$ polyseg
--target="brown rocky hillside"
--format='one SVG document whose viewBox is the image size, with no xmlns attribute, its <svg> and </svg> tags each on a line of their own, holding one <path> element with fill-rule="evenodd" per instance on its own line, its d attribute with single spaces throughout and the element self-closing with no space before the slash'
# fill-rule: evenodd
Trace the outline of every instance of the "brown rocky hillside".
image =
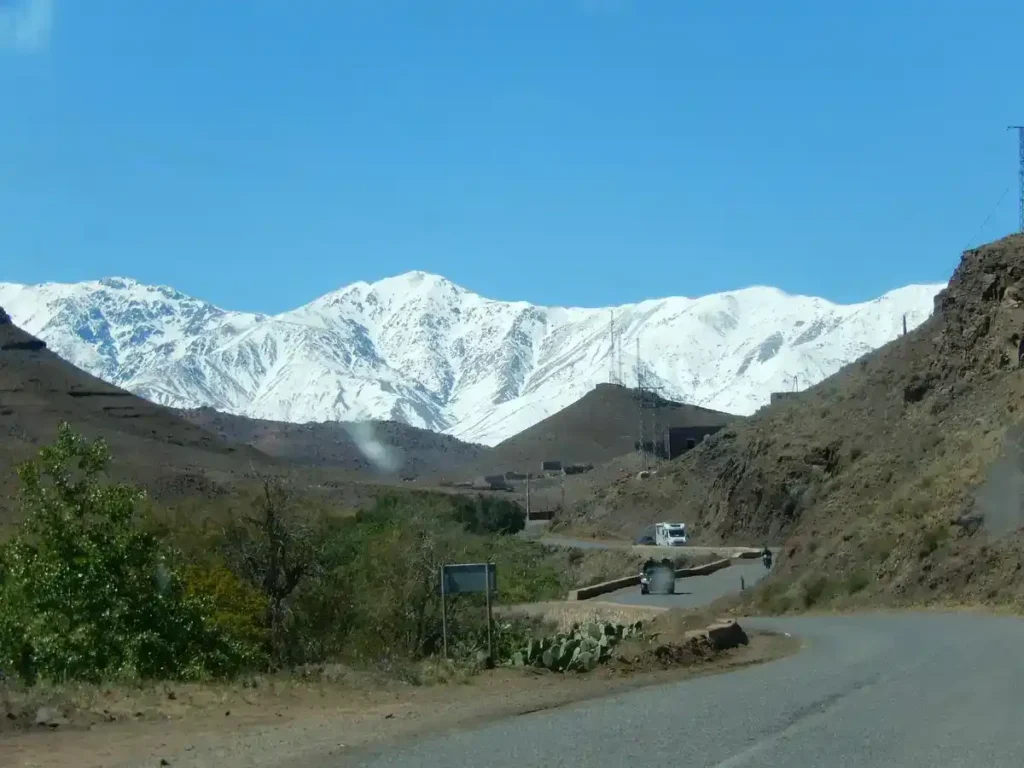
<svg viewBox="0 0 1024 768">
<path fill-rule="evenodd" d="M 8 504 L 16 484 L 15 467 L 54 439 L 60 421 L 68 421 L 75 429 L 90 438 L 104 437 L 117 460 L 113 469 L 119 478 L 146 486 L 155 496 L 215 495 L 256 468 L 267 469 L 274 461 L 248 446 L 236 446 L 178 417 L 170 410 L 151 403 L 79 370 L 47 349 L 44 343 L 14 325 L 0 308 L 0 513 Z"/>
<path fill-rule="evenodd" d="M 193 424 L 174 411 L 152 403 L 85 373 L 47 349 L 45 343 L 17 327 L 0 307 L 0 539 L 6 526 L 18 520 L 16 466 L 53 440 L 62 420 L 90 439 L 104 438 L 113 454 L 111 476 L 144 487 L 157 502 L 176 503 L 186 499 L 198 509 L 258 484 L 258 474 L 283 474 L 306 492 L 314 491 L 336 507 L 360 505 L 380 489 L 369 483 L 355 482 L 340 470 L 300 467 Z"/>
<path fill-rule="evenodd" d="M 734 415 L 668 400 L 648 392 L 644 394 L 649 406 L 641 410 L 636 397 L 636 390 L 613 384 L 600 384 L 577 401 L 495 446 L 478 459 L 463 466 L 458 474 L 466 477 L 479 474 L 540 471 L 542 462 L 553 460 L 569 464 L 601 464 L 635 450 L 642 415 L 648 435 L 661 434 L 669 427 L 723 425 L 743 418 Z"/>
<path fill-rule="evenodd" d="M 577 502 L 559 526 L 570 531 L 625 536 L 660 518 L 689 520 L 699 542 L 783 543 L 778 576 L 766 582 L 760 596 L 774 607 L 876 601 L 880 597 L 897 601 L 1017 602 L 1024 591 L 1021 525 L 1024 521 L 1024 370 L 1018 370 L 1018 348 L 1024 328 L 1024 236 L 1015 235 L 965 253 L 947 289 L 937 295 L 935 313 L 926 323 L 789 401 L 781 402 L 729 427 L 646 480 L 630 479 L 599 488 Z"/>
<path fill-rule="evenodd" d="M 416 477 L 430 473 L 445 474 L 481 458 L 490 450 L 482 445 L 463 442 L 450 436 L 392 421 L 374 421 L 355 424 L 334 422 L 298 424 L 255 419 L 218 412 L 209 408 L 176 411 L 185 419 L 233 443 L 249 445 L 270 456 L 304 466 L 334 468 L 373 477 L 389 476 Z M 356 442 L 356 437 L 378 441 L 391 453 L 392 461 L 384 466 L 374 464 Z"/>
</svg>

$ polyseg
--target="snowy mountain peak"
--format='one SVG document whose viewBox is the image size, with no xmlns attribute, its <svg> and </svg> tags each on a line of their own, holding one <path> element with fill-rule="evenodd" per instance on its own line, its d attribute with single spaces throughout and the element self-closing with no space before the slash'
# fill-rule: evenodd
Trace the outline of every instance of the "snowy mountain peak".
<svg viewBox="0 0 1024 768">
<path fill-rule="evenodd" d="M 632 384 L 638 340 L 645 377 L 667 397 L 734 413 L 750 413 L 768 401 L 770 392 L 809 386 L 901 333 L 904 315 L 910 329 L 929 317 L 939 285 L 909 285 L 862 304 L 838 305 L 818 297 L 794 296 L 772 287 L 757 286 L 696 298 L 672 297 L 607 308 L 545 307 L 486 299 L 436 274 L 414 271 L 372 282 L 353 283 L 277 316 L 227 311 L 166 286 L 150 286 L 122 276 L 73 284 L 0 284 L 0 302 L 16 322 L 75 365 L 158 403 L 178 407 L 208 407 L 245 416 L 295 422 L 369 419 L 394 419 L 492 445 L 570 404 L 611 375 L 609 320 L 613 314 L 625 384 Z"/>
</svg>

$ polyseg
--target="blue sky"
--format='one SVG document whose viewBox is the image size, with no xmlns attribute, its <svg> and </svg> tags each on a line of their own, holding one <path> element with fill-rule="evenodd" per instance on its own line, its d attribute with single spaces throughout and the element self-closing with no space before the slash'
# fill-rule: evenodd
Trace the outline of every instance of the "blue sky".
<svg viewBox="0 0 1024 768">
<path fill-rule="evenodd" d="M 167 285 L 230 308 L 277 313 L 345 284 L 419 269 L 436 272 L 487 296 L 551 304 L 606 305 L 671 294 L 694 296 L 758 283 L 842 301 L 864 300 L 903 284 L 947 279 L 965 246 L 1000 237 L 1016 227 L 1016 138 L 1005 126 L 1024 122 L 1024 89 L 1019 50 L 1024 3 L 933 0 L 772 0 L 174 0 L 0 0 L 0 281 L 72 281 L 118 274 Z"/>
</svg>

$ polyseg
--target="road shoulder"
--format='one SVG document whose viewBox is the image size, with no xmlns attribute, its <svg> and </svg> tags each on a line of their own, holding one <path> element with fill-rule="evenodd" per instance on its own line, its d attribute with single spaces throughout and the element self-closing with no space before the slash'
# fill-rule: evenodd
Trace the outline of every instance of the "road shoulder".
<svg viewBox="0 0 1024 768">
<path fill-rule="evenodd" d="M 750 643 L 689 664 L 639 669 L 613 664 L 585 675 L 498 668 L 459 682 L 426 686 L 391 686 L 375 690 L 357 690 L 341 686 L 312 686 L 301 692 L 249 692 L 240 696 L 225 695 L 216 711 L 210 705 L 172 718 L 164 717 L 147 722 L 97 724 L 86 728 L 9 734 L 0 737 L 0 764 L 16 766 L 76 765 L 105 767 L 159 765 L 229 768 L 245 766 L 307 766 L 455 730 L 469 728 L 498 719 L 553 708 L 645 687 L 734 670 L 788 655 L 800 647 L 795 639 L 773 634 L 750 633 Z"/>
</svg>

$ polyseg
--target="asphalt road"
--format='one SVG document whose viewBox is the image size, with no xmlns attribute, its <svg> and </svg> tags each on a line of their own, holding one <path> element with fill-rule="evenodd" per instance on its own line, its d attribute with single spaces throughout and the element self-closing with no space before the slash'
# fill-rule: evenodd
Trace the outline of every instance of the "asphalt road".
<svg viewBox="0 0 1024 768">
<path fill-rule="evenodd" d="M 1024 732 L 1019 719 L 1024 707 L 1024 620 L 961 614 L 879 614 L 742 621 L 745 627 L 790 632 L 802 638 L 807 646 L 798 654 L 770 663 L 724 674 L 631 692 L 550 711 L 534 713 L 366 757 L 360 765 L 379 767 L 480 765 L 495 768 L 546 766 L 592 768 L 704 766 L 708 768 L 858 766 L 924 768 L 959 766 L 1024 766 Z M 703 578 L 708 580 L 677 600 L 710 598 L 728 587 L 728 575 L 738 582 L 736 566 Z M 642 601 L 638 589 L 619 594 L 619 600 Z"/>
<path fill-rule="evenodd" d="M 675 585 L 676 595 L 641 595 L 639 586 L 629 587 L 594 598 L 604 602 L 686 608 L 692 608 L 707 604 L 721 597 L 740 592 L 742 578 L 745 588 L 750 588 L 768 573 L 760 559 L 737 560 L 732 566 L 708 575 L 676 579 Z"/>
</svg>

